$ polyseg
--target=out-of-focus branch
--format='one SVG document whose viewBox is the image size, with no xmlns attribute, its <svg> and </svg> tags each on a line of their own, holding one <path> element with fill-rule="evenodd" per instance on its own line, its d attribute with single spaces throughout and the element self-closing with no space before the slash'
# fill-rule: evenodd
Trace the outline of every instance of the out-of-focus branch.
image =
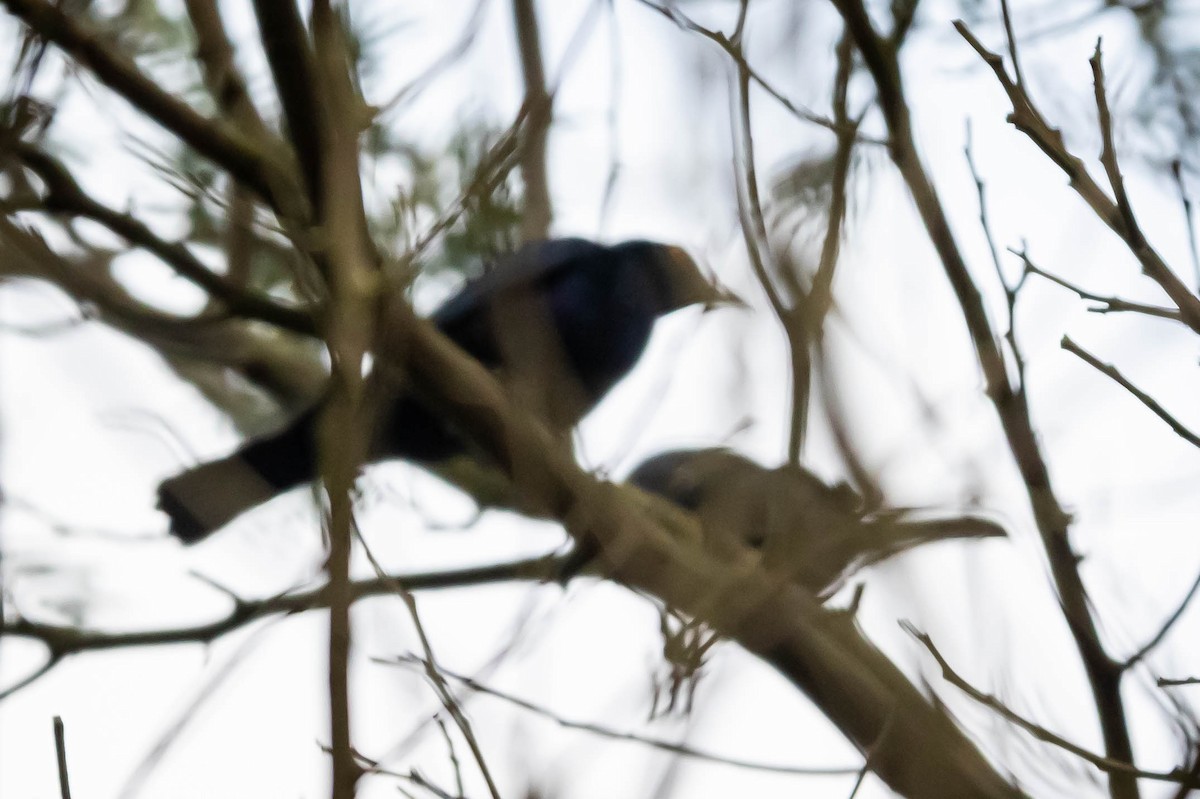
<svg viewBox="0 0 1200 799">
<path fill-rule="evenodd" d="M 7 617 L 0 626 L 0 636 L 17 636 L 39 641 L 47 647 L 50 656 L 47 670 L 71 655 L 92 651 L 185 643 L 207 643 L 259 620 L 278 615 L 287 615 L 330 607 L 331 587 L 329 583 L 311 591 L 291 593 L 260 600 L 244 600 L 231 595 L 233 607 L 225 617 L 201 625 L 134 632 L 108 632 L 44 623 L 18 617 Z M 565 558 L 547 556 L 463 569 L 405 575 L 391 575 L 350 582 L 349 590 L 351 601 L 394 593 L 397 583 L 410 591 L 449 589 L 512 581 L 542 581 L 552 579 L 560 572 Z M 0 697 L 10 694 L 19 686 L 10 686 Z"/>
<path fill-rule="evenodd" d="M 473 678 L 440 668 L 442 674 L 461 683 L 472 691 L 496 698 L 534 714 L 550 720 L 562 728 L 583 731 L 609 739 L 632 742 L 685 757 L 756 771 L 803 776 L 845 776 L 857 774 L 859 767 L 809 767 L 777 765 L 729 757 L 707 752 L 682 744 L 614 729 L 603 725 L 564 718 L 550 709 L 484 684 Z M 387 665 L 410 663 L 425 667 L 419 658 L 403 657 L 395 660 L 376 658 L 375 662 Z"/>
<path fill-rule="evenodd" d="M 823 323 L 832 304 L 832 286 L 839 257 L 847 206 L 847 189 L 853 152 L 861 117 L 851 118 L 848 107 L 848 89 L 853 70 L 853 40 L 846 30 L 836 49 L 837 62 L 832 103 L 837 141 L 834 156 L 828 221 L 817 270 L 804 305 L 804 315 L 813 338 L 820 336 Z"/>
<path fill-rule="evenodd" d="M 1070 517 L 1059 502 L 1052 485 L 1049 470 L 1033 427 L 1025 387 L 1011 383 L 1005 359 L 982 298 L 954 236 L 940 198 L 920 158 L 914 138 L 909 108 L 905 96 L 896 45 L 877 34 L 862 0 L 830 0 L 843 17 L 874 80 L 888 132 L 891 156 L 909 189 L 960 306 L 984 376 L 987 394 L 993 403 L 1026 488 L 1062 609 L 1088 676 L 1104 738 L 1106 755 L 1118 761 L 1133 762 L 1133 750 L 1120 691 L 1121 668 L 1104 649 L 1078 568 L 1078 560 L 1069 540 Z M 1110 791 L 1113 799 L 1137 799 L 1137 781 L 1127 775 L 1111 774 Z"/>
<path fill-rule="evenodd" d="M 308 35 L 295 0 L 255 0 L 253 4 L 258 22 L 260 36 L 283 111 L 289 138 L 294 146 L 307 191 L 307 196 L 318 219 L 322 216 L 320 203 L 325 197 L 322 181 L 322 137 L 330 122 L 324 118 L 331 110 L 323 107 L 318 97 L 318 80 Z"/>
<path fill-rule="evenodd" d="M 91 70 L 103 83 L 203 155 L 231 173 L 234 177 L 287 215 L 295 211 L 294 181 L 286 162 L 281 163 L 273 152 L 255 145 L 220 121 L 207 119 L 143 74 L 130 59 L 107 45 L 98 32 L 69 16 L 57 6 L 43 0 L 0 0 L 8 10 L 30 27 L 37 35 L 58 46 L 69 56 Z"/>
<path fill-rule="evenodd" d="M 96 221 L 118 235 L 154 254 L 183 277 L 220 300 L 227 310 L 234 315 L 257 319 L 297 333 L 311 335 L 315 333 L 315 323 L 311 314 L 303 309 L 288 307 L 266 297 L 242 289 L 206 267 L 184 244 L 165 241 L 132 215 L 116 211 L 100 203 L 84 192 L 61 162 L 33 145 L 19 142 L 14 145 L 15 154 L 23 164 L 39 176 L 46 185 L 45 210 L 52 214 L 59 213 L 78 216 Z"/>
<path fill-rule="evenodd" d="M 905 621 L 903 627 L 927 649 L 937 662 L 945 680 L 959 689 L 972 699 L 993 711 L 1005 719 L 1028 732 L 1037 739 L 1060 748 L 1091 764 L 1100 770 L 1111 775 L 1121 774 L 1128 777 L 1176 783 L 1200 790 L 1200 779 L 1188 769 L 1177 768 L 1167 772 L 1150 771 L 1138 768 L 1130 763 L 1099 755 L 1077 745 L 1018 714 L 997 698 L 974 687 L 955 671 L 936 647 L 929 636 Z"/>
<path fill-rule="evenodd" d="M 791 101 L 769 82 L 747 62 L 741 49 L 724 33 L 707 28 L 697 23 L 677 8 L 669 7 L 647 0 L 637 0 L 643 5 L 655 11 L 685 30 L 697 33 L 719 46 L 742 69 L 748 73 L 750 80 L 764 90 L 783 107 L 798 119 L 820 126 L 837 133 L 839 130 L 837 122 Z M 887 143 L 878 139 L 860 136 L 855 132 L 857 142 L 882 145 Z"/>
<path fill-rule="evenodd" d="M 791 400 L 788 447 L 788 462 L 798 466 L 807 424 L 811 378 L 811 359 L 807 329 L 798 310 L 802 293 L 796 280 L 791 280 L 794 306 L 789 304 L 775 284 L 775 277 L 767 264 L 774 262 L 758 185 L 750 100 L 751 77 L 742 47 L 742 38 L 750 1 L 742 0 L 734 34 L 721 40 L 729 42 L 729 51 L 736 53 L 737 81 L 736 107 L 737 133 L 734 138 L 741 144 L 740 168 L 738 157 L 734 159 L 735 174 L 741 171 L 737 194 L 741 229 L 752 269 L 787 337 L 791 378 Z"/>
<path fill-rule="evenodd" d="M 577 543 L 597 551 L 596 569 L 609 578 L 648 592 L 713 626 L 774 666 L 815 701 L 844 734 L 864 751 L 874 749 L 873 770 L 897 792 L 917 796 L 1014 797 L 1021 793 L 998 775 L 943 711 L 932 706 L 891 663 L 860 636 L 851 619 L 824 610 L 810 593 L 781 581 L 749 562 L 730 564 L 672 537 L 659 523 L 642 513 L 623 490 L 583 472 L 558 437 L 517 409 L 494 378 L 398 298 L 391 304 L 380 353 L 403 352 L 414 389 L 488 456 L 514 483 L 525 511 L 559 519 Z"/>
<path fill-rule="evenodd" d="M 315 0 L 312 6 L 313 50 L 313 85 L 300 85 L 301 74 L 285 74 L 284 70 L 306 61 L 309 52 L 294 0 L 255 0 L 261 23 L 278 22 L 284 29 L 263 36 L 288 117 L 290 132 L 307 176 L 321 242 L 314 258 L 323 268 L 330 292 L 330 308 L 322 326 L 331 362 L 330 388 L 322 407 L 317 432 L 320 474 L 327 501 L 326 523 L 330 552 L 326 566 L 330 584 L 328 666 L 333 799 L 353 799 L 362 769 L 355 760 L 352 740 L 349 664 L 352 631 L 350 578 L 354 517 L 352 489 L 366 455 L 374 409 L 366 390 L 366 357 L 377 341 L 383 282 L 378 259 L 368 235 L 359 166 L 358 139 L 365 106 L 355 88 L 343 27 L 328 0 Z M 392 368 L 404 369 L 402 350 L 392 354 Z"/>
<path fill-rule="evenodd" d="M 1171 415 L 1153 398 L 1130 382 L 1113 365 L 1104 363 L 1071 340 L 1067 335 L 1061 339 L 1061 348 L 1070 352 L 1121 386 L 1169 426 L 1179 436 L 1194 446 L 1200 447 L 1200 436 L 1191 431 Z"/>
<path fill-rule="evenodd" d="M 185 0 L 185 6 L 197 39 L 197 58 L 201 66 L 205 85 L 225 117 L 254 139 L 261 143 L 271 142 L 277 138 L 267 127 L 249 95 L 244 77 L 238 69 L 234 60 L 234 50 L 225 28 L 216 0 Z"/>
<path fill-rule="evenodd" d="M 524 200 L 520 234 L 522 240 L 539 240 L 548 236 L 553 214 L 549 187 L 546 156 L 548 131 L 552 116 L 552 99 L 547 89 L 537 18 L 533 0 L 511 0 L 525 90 L 524 104 L 529 113 L 525 140 L 520 152 L 520 167 L 524 188 Z"/>
<path fill-rule="evenodd" d="M 1127 670 L 1133 667 L 1147 656 L 1160 644 L 1183 615 L 1189 605 L 1200 589 L 1200 576 L 1197 577 L 1175 610 L 1160 627 L 1156 634 L 1134 653 L 1123 662 L 1122 667 Z"/>
<path fill-rule="evenodd" d="M 306 407 L 319 393 L 327 378 L 323 364 L 314 355 L 310 340 L 264 326 L 247 325 L 236 320 L 217 321 L 175 316 L 151 307 L 132 295 L 113 275 L 104 256 L 83 257 L 72 263 L 54 253 L 39 236 L 0 216 L 0 277 L 32 278 L 55 285 L 101 321 L 161 351 L 165 356 L 188 358 L 232 368 L 249 382 L 261 387 L 287 408 Z"/>
<path fill-rule="evenodd" d="M 1112 126 L 1107 104 L 1099 45 L 1090 61 L 1095 83 L 1095 92 L 1104 146 L 1101 159 L 1117 199 L 1111 199 L 1093 178 L 1081 160 L 1068 151 L 1060 131 L 1050 125 L 1033 103 L 1024 87 L 1009 76 L 1001 56 L 987 49 L 960 19 L 953 25 L 993 71 L 1014 106 L 1008 120 L 1033 141 L 1070 179 L 1070 185 L 1108 227 L 1120 237 L 1141 265 L 1144 273 L 1158 283 L 1179 309 L 1182 321 L 1200 334 L 1200 301 L 1175 274 L 1158 253 L 1147 241 L 1138 226 L 1125 190 L 1112 143 Z"/>
</svg>

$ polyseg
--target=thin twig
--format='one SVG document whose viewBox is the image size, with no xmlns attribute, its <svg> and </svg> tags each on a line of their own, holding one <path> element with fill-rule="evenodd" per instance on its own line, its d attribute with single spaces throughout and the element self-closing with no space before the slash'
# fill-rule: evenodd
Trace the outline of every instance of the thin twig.
<svg viewBox="0 0 1200 799">
<path fill-rule="evenodd" d="M 974 160 L 971 123 L 967 119 L 964 155 L 975 185 L 979 207 L 980 226 L 984 234 L 996 275 L 1005 295 L 1007 315 L 1005 337 L 1012 354 L 1019 384 L 1024 385 L 1025 362 L 1017 341 L 1015 326 L 1015 310 L 1019 289 L 1024 281 L 1024 276 L 1011 286 L 1004 273 L 987 211 L 985 185 Z M 1007 4 L 1004 4 L 1006 22 L 1008 21 Z"/>
<path fill-rule="evenodd" d="M 1111 120 L 1108 110 L 1099 46 L 1091 59 L 1101 131 L 1104 142 L 1102 161 L 1117 198 L 1116 202 L 1098 185 L 1081 160 L 1068 151 L 1060 131 L 1050 126 L 1024 89 L 1010 77 L 1000 56 L 986 48 L 960 19 L 953 25 L 991 69 L 1008 96 L 1013 108 L 1008 120 L 1032 140 L 1070 179 L 1071 186 L 1105 224 L 1122 239 L 1141 265 L 1144 273 L 1159 284 L 1181 312 L 1182 321 L 1200 334 L 1200 299 L 1179 279 L 1157 251 L 1147 242 L 1136 224 L 1116 161 Z"/>
<path fill-rule="evenodd" d="M 442 674 L 461 683 L 474 692 L 493 697 L 552 721 L 560 727 L 586 732 L 614 740 L 628 741 L 686 757 L 751 770 L 775 773 L 808 776 L 846 776 L 858 773 L 859 767 L 802 767 L 771 764 L 729 757 L 708 752 L 689 746 L 635 733 L 613 729 L 599 724 L 568 719 L 545 707 L 484 684 L 473 678 L 440 668 Z M 424 660 L 416 657 L 409 656 L 396 659 L 375 658 L 375 662 L 388 665 L 403 663 L 425 666 Z"/>
<path fill-rule="evenodd" d="M 637 0 L 643 5 L 655 11 L 682 28 L 699 34 L 713 42 L 723 50 L 732 58 L 740 70 L 745 70 L 752 81 L 765 91 L 791 114 L 801 120 L 820 126 L 837 133 L 840 129 L 835 121 L 791 101 L 770 83 L 746 61 L 744 55 L 736 44 L 723 33 L 704 27 L 676 8 L 667 7 L 648 0 Z M 874 138 L 861 136 L 855 133 L 857 142 L 878 145 L 886 145 L 885 141 Z"/>
<path fill-rule="evenodd" d="M 56 715 L 53 719 L 53 725 L 58 773 L 61 799 L 71 799 L 70 785 L 66 752 L 64 724 L 61 717 Z"/>
<path fill-rule="evenodd" d="M 1190 677 L 1186 678 L 1179 678 L 1175 679 L 1169 678 L 1159 678 L 1155 683 L 1160 687 L 1174 687 L 1200 684 L 1200 677 Z"/>
<path fill-rule="evenodd" d="M 1078 295 L 1082 299 L 1102 304 L 1098 306 L 1088 306 L 1087 311 L 1101 314 L 1123 312 L 1137 313 L 1145 315 L 1179 322 L 1183 321 L 1179 312 L 1174 309 L 1129 301 L 1118 297 L 1100 295 L 1086 290 L 1054 274 L 1041 269 L 1033 263 L 1026 250 L 1019 250 L 1008 247 L 1008 251 L 1022 259 L 1026 273 L 1038 275 Z"/>
<path fill-rule="evenodd" d="M 1193 215 L 1192 202 L 1187 190 L 1182 171 L 1182 162 L 1176 158 L 1171 165 L 1172 175 L 1177 187 L 1181 203 L 1188 236 L 1189 251 L 1192 263 L 1194 279 L 1198 288 L 1200 288 L 1200 246 L 1197 241 L 1197 235 Z"/>
<path fill-rule="evenodd" d="M 190 627 L 177 627 L 136 632 L 109 632 L 40 622 L 18 617 L 6 617 L 0 627 L 0 636 L 18 636 L 40 641 L 51 652 L 48 661 L 32 674 L 0 693 L 0 700 L 21 689 L 52 669 L 67 656 L 83 652 L 180 643 L 207 643 L 258 620 L 277 615 L 288 615 L 329 607 L 329 585 L 324 585 L 310 591 L 291 593 L 260 600 L 237 600 L 226 616 L 215 621 Z M 412 591 L 457 588 L 517 580 L 541 581 L 555 578 L 565 563 L 563 556 L 544 556 L 463 569 L 403 575 L 390 575 L 380 578 L 352 581 L 349 587 L 352 600 L 395 593 L 397 583 Z"/>
<path fill-rule="evenodd" d="M 443 670 L 436 660 L 431 643 L 417 608 L 415 596 L 400 583 L 394 583 L 393 590 L 405 605 L 418 636 L 424 656 L 421 660 L 426 676 L 439 700 L 465 739 L 493 799 L 500 799 L 499 792 L 471 724 L 457 699 L 449 687 L 443 675 Z M 359 541 L 369 561 L 381 578 L 386 574 L 360 534 Z M 457 772 L 457 761 L 453 754 L 453 746 L 451 742 L 451 756 Z"/>
<path fill-rule="evenodd" d="M 1067 336 L 1061 339 L 1061 347 L 1079 358 L 1120 385 L 1168 425 L 1178 435 L 1193 446 L 1200 447 L 1200 437 L 1187 428 L 1170 414 L 1155 400 L 1124 377 L 1113 365 L 1104 363 L 1080 347 Z"/>
<path fill-rule="evenodd" d="M 1122 664 L 1123 670 L 1131 668 L 1143 659 L 1156 647 L 1163 641 L 1172 628 L 1176 624 L 1200 589 L 1200 575 L 1198 575 L 1175 610 L 1165 621 L 1155 635 L 1151 638 Z"/>
<path fill-rule="evenodd" d="M 1099 755 L 1079 746 L 1018 714 L 997 698 L 974 687 L 955 671 L 933 643 L 929 635 L 920 631 L 908 622 L 901 622 L 902 627 L 925 647 L 938 663 L 944 679 L 978 703 L 990 709 L 1011 723 L 1023 729 L 1037 739 L 1060 748 L 1091 764 L 1100 770 L 1111 775 L 1119 774 L 1130 777 L 1181 784 L 1200 789 L 1200 778 L 1185 769 L 1178 768 L 1165 772 L 1150 771 L 1139 768 L 1127 762 Z"/>
<path fill-rule="evenodd" d="M 82 189 L 64 165 L 52 156 L 32 145 L 21 142 L 15 145 L 15 153 L 22 163 L 39 176 L 46 185 L 45 210 L 51 214 L 64 213 L 96 221 L 118 235 L 154 254 L 181 276 L 209 293 L 235 315 L 258 319 L 288 330 L 312 336 L 317 326 L 310 311 L 284 305 L 265 296 L 241 289 L 207 267 L 182 243 L 167 242 L 130 214 L 118 212 L 95 200 Z"/>
</svg>

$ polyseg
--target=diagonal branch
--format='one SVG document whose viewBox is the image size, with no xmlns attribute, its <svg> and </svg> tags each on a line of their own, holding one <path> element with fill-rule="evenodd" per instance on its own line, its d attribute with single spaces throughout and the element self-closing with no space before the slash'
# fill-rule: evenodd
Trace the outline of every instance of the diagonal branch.
<svg viewBox="0 0 1200 799">
<path fill-rule="evenodd" d="M 1152 412 L 1171 427 L 1174 432 L 1186 441 L 1194 446 L 1200 447 L 1200 436 L 1188 429 L 1163 408 L 1156 400 L 1134 385 L 1117 370 L 1113 365 L 1104 363 L 1080 347 L 1066 335 L 1061 339 L 1061 347 L 1079 358 L 1124 388 Z"/>
<path fill-rule="evenodd" d="M 1099 47 L 1091 59 L 1101 131 L 1104 141 L 1102 161 L 1117 198 L 1115 202 L 1096 182 L 1080 159 L 1069 152 L 1058 129 L 1051 127 L 1022 86 L 1009 77 L 1001 57 L 984 46 L 960 19 L 953 24 L 957 30 L 993 71 L 1009 98 L 1013 108 L 1008 120 L 1032 140 L 1070 179 L 1070 185 L 1108 227 L 1120 237 L 1141 265 L 1144 273 L 1157 282 L 1178 308 L 1183 322 L 1200 334 L 1200 301 L 1177 276 L 1145 238 L 1136 224 L 1117 164 L 1113 147 L 1111 118 L 1108 110 Z"/>
<path fill-rule="evenodd" d="M 1133 667 L 1143 659 L 1160 644 L 1183 615 L 1188 606 L 1200 590 L 1200 576 L 1199 574 L 1175 610 L 1163 623 L 1156 634 L 1151 638 L 1122 664 L 1122 668 L 1126 670 Z"/>
<path fill-rule="evenodd" d="M 231 314 L 267 322 L 287 330 L 307 335 L 315 334 L 315 323 L 310 312 L 281 304 L 264 296 L 241 289 L 207 267 L 182 243 L 167 242 L 131 215 L 113 210 L 86 194 L 61 162 L 33 145 L 19 142 L 15 145 L 15 153 L 22 163 L 40 177 L 46 186 L 47 194 L 43 206 L 47 212 L 71 214 L 96 221 L 118 235 L 154 254 L 183 277 L 221 301 Z"/>
<path fill-rule="evenodd" d="M 329 111 L 318 99 L 318 78 L 311 46 L 296 0 L 253 0 L 261 39 L 284 114 L 288 134 L 295 148 L 310 202 L 318 219 L 322 216 L 320 206 L 324 193 L 322 183 L 322 137 L 329 123 L 325 118 Z"/>
<path fill-rule="evenodd" d="M 1130 763 L 1099 755 L 1077 745 L 1018 714 L 997 698 L 974 687 L 954 670 L 933 643 L 929 635 L 918 630 L 909 623 L 903 621 L 902 626 L 927 649 L 937 662 L 944 679 L 962 691 L 973 700 L 995 712 L 1008 721 L 1023 729 L 1037 739 L 1063 749 L 1108 774 L 1175 783 L 1200 790 L 1200 777 L 1186 769 L 1176 768 L 1166 772 L 1151 771 L 1138 768 Z"/>
</svg>

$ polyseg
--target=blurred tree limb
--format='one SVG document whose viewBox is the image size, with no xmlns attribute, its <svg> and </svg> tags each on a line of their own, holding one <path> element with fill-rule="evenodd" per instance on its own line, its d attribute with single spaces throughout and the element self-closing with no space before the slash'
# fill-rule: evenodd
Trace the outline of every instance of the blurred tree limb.
<svg viewBox="0 0 1200 799">
<path fill-rule="evenodd" d="M 1025 386 L 1010 381 L 1005 355 L 989 319 L 983 299 L 960 250 L 941 201 L 917 151 L 895 43 L 877 32 L 861 0 L 830 0 L 846 22 L 879 93 L 879 103 L 889 134 L 889 152 L 908 188 L 962 310 L 986 384 L 986 392 L 994 406 L 1026 488 L 1062 609 L 1087 673 L 1104 739 L 1106 755 L 1117 761 L 1134 763 L 1132 743 L 1120 690 L 1122 669 L 1104 648 L 1078 567 L 1078 558 L 1069 540 L 1070 515 L 1064 510 L 1051 483 L 1050 472 L 1033 426 Z M 1135 799 L 1139 794 L 1136 780 L 1127 774 L 1109 774 L 1112 799 Z"/>
</svg>

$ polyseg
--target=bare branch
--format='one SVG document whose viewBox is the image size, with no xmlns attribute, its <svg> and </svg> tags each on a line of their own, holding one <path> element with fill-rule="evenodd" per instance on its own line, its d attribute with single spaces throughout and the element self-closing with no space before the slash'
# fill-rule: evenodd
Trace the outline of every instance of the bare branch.
<svg viewBox="0 0 1200 799">
<path fill-rule="evenodd" d="M 278 208 L 287 209 L 295 205 L 289 198 L 289 187 L 293 182 L 288 168 L 277 161 L 271 152 L 254 146 L 219 120 L 209 120 L 144 75 L 130 59 L 106 45 L 99 34 L 46 0 L 0 0 L 9 10 L 40 36 L 60 47 L 68 55 L 89 69 L 106 85 L 200 153 L 231 173 L 236 178 Z"/>
<path fill-rule="evenodd" d="M 1199 574 L 1175 610 L 1165 621 L 1155 635 L 1151 638 L 1122 664 L 1122 668 L 1127 670 L 1135 665 L 1143 659 L 1164 640 L 1169 632 L 1182 616 L 1189 605 L 1200 589 L 1200 576 Z"/>
<path fill-rule="evenodd" d="M 1120 690 L 1121 670 L 1104 649 L 1069 537 L 1070 518 L 1055 493 L 1046 461 L 1033 425 L 1024 386 L 1014 386 L 1010 380 L 1005 356 L 990 322 L 985 305 L 956 240 L 940 198 L 922 162 L 914 140 L 909 107 L 906 100 L 896 45 L 877 34 L 862 0 L 830 0 L 843 17 L 876 84 L 881 109 L 889 131 L 891 156 L 907 185 L 959 303 L 983 373 L 987 394 L 994 406 L 1022 477 L 1064 615 L 1087 673 L 1109 757 L 1127 761 L 1133 760 L 1132 743 Z M 1117 774 L 1109 781 L 1112 799 L 1137 799 L 1137 781 Z M 1015 103 L 1025 96 L 1004 74 Z M 988 53 L 996 63 L 1000 58 Z"/>
<path fill-rule="evenodd" d="M 98 222 L 120 236 L 154 254 L 183 277 L 221 301 L 231 314 L 268 322 L 287 330 L 307 335 L 315 334 L 315 324 L 311 312 L 281 304 L 266 297 L 241 289 L 207 267 L 194 256 L 185 244 L 167 242 L 130 214 L 118 212 L 98 202 L 84 192 L 63 164 L 47 153 L 29 144 L 18 142 L 15 146 L 15 153 L 22 163 L 39 176 L 46 185 L 47 193 L 44 203 L 46 212 L 80 216 Z"/>
<path fill-rule="evenodd" d="M 1009 248 L 1009 252 L 1021 258 L 1026 272 L 1040 276 L 1076 294 L 1082 299 L 1100 303 L 1101 306 L 1088 306 L 1087 311 L 1095 313 L 1131 312 L 1179 322 L 1183 321 L 1180 312 L 1170 308 L 1133 302 L 1116 297 L 1099 295 L 1088 291 L 1064 279 L 1036 266 L 1028 255 L 1027 251 Z"/>
<path fill-rule="evenodd" d="M 486 685 L 473 678 L 439 667 L 441 673 L 463 684 L 472 691 L 491 696 L 547 719 L 566 729 L 578 730 L 615 740 L 627 741 L 690 758 L 757 771 L 792 775 L 815 776 L 847 776 L 859 773 L 858 767 L 800 767 L 769 764 L 724 756 L 661 739 L 613 729 L 603 725 L 564 718 L 548 708 Z M 410 656 L 392 660 L 375 657 L 375 662 L 387 665 L 414 664 L 423 667 L 427 664 L 421 659 Z"/>
<path fill-rule="evenodd" d="M 537 17 L 533 0 L 511 0 L 525 90 L 524 106 L 530 110 L 526 138 L 520 154 L 520 167 L 524 188 L 524 204 L 521 222 L 521 240 L 534 240 L 547 238 L 553 214 L 549 189 L 546 158 L 547 136 L 552 114 L 552 99 L 547 89 Z"/>
<path fill-rule="evenodd" d="M 1200 334 L 1200 301 L 1176 275 L 1144 237 L 1136 224 L 1117 164 L 1112 144 L 1112 128 L 1104 87 L 1104 78 L 1098 49 L 1090 61 L 1095 79 L 1095 93 L 1101 120 L 1100 125 L 1105 144 L 1102 159 L 1117 198 L 1115 203 L 1094 180 L 1081 160 L 1068 151 L 1060 131 L 1050 126 L 1031 100 L 1024 87 L 1010 78 L 1000 56 L 984 47 L 960 19 L 953 25 L 993 71 L 1009 98 L 1013 108 L 1008 120 L 1032 140 L 1069 178 L 1072 187 L 1106 225 L 1121 238 L 1141 265 L 1144 273 L 1157 282 L 1180 310 L 1182 321 Z"/>
<path fill-rule="evenodd" d="M 65 728 L 61 717 L 56 715 L 53 719 L 53 725 L 58 773 L 61 799 L 71 799 L 71 795 L 65 741 Z"/>
<path fill-rule="evenodd" d="M 235 600 L 228 615 L 215 621 L 195 626 L 131 632 L 109 632 L 38 622 L 22 618 L 6 618 L 0 626 L 0 636 L 26 637 L 41 642 L 50 652 L 49 661 L 34 674 L 0 692 L 0 699 L 20 689 L 51 669 L 67 656 L 92 651 L 186 643 L 207 643 L 261 619 L 329 608 L 331 586 L 327 584 L 313 590 L 285 594 L 261 600 Z M 410 591 L 450 589 L 511 581 L 543 581 L 555 578 L 565 561 L 562 557 L 544 556 L 477 567 L 352 581 L 349 586 L 351 602 L 356 602 L 364 598 L 394 593 L 398 583 Z"/>
<path fill-rule="evenodd" d="M 744 69 L 752 81 L 765 91 L 790 113 L 798 119 L 820 126 L 837 133 L 839 129 L 836 122 L 791 101 L 763 77 L 745 60 L 744 55 L 731 39 L 721 32 L 704 27 L 676 8 L 667 7 L 648 0 L 637 0 L 643 5 L 662 15 L 683 29 L 697 33 L 713 42 L 723 50 L 732 58 L 739 69 Z M 887 143 L 873 138 L 857 136 L 857 142 L 883 145 Z"/>
<path fill-rule="evenodd" d="M 1183 768 L 1177 768 L 1167 772 L 1160 772 L 1144 770 L 1126 762 L 1099 755 L 1081 747 L 1018 714 L 997 698 L 977 689 L 955 672 L 938 650 L 928 635 L 921 632 L 908 622 L 902 622 L 902 626 L 927 649 L 937 662 L 945 680 L 959 689 L 972 699 L 995 712 L 1006 720 L 1023 729 L 1039 740 L 1058 747 L 1089 763 L 1105 773 L 1126 775 L 1130 777 L 1175 783 L 1200 789 L 1200 777 Z"/>
<path fill-rule="evenodd" d="M 197 38 L 197 59 L 202 67 L 204 80 L 209 92 L 223 113 L 247 134 L 261 143 L 274 142 L 279 138 L 267 127 L 249 95 L 244 76 L 240 73 L 234 60 L 234 51 L 222 20 L 220 10 L 215 0 L 185 0 L 186 9 Z"/>
<path fill-rule="evenodd" d="M 1157 416 L 1169 425 L 1175 433 L 1194 446 L 1200 447 L 1200 436 L 1189 430 L 1164 409 L 1157 401 L 1131 383 L 1113 365 L 1104 363 L 1080 347 L 1066 335 L 1061 339 L 1061 347 L 1079 358 L 1124 388 Z"/>
</svg>

